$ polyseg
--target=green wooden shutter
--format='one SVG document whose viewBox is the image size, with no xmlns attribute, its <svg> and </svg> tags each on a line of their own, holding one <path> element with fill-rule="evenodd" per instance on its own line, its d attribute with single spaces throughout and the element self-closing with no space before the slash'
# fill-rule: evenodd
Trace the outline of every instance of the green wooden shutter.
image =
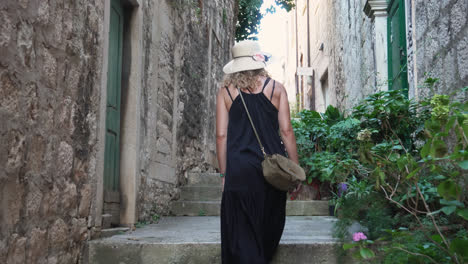
<svg viewBox="0 0 468 264">
<path fill-rule="evenodd" d="M 406 89 L 405 93 L 407 94 L 408 84 L 407 61 L 406 33 L 405 12 L 405 5 L 404 0 L 391 0 L 388 9 L 388 63 L 389 85 L 389 90 Z"/>
<path fill-rule="evenodd" d="M 108 64 L 107 85 L 106 123 L 105 152 L 104 184 L 105 190 L 114 191 L 119 191 L 120 153 L 120 111 L 121 89 L 122 59 L 123 29 L 123 10 L 119 0 L 111 0 L 110 16 L 109 37 Z"/>
</svg>

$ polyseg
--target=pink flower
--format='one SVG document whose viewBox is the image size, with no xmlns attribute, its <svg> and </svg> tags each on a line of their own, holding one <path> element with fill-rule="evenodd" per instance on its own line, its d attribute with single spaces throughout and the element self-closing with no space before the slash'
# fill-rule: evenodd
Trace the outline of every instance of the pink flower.
<svg viewBox="0 0 468 264">
<path fill-rule="evenodd" d="M 353 241 L 357 242 L 361 240 L 366 240 L 367 238 L 364 233 L 360 232 L 357 232 L 353 234 Z"/>
<path fill-rule="evenodd" d="M 261 62 L 265 62 L 265 56 L 263 54 L 257 53 L 259 54 L 255 54 L 251 57 L 256 61 Z"/>
</svg>

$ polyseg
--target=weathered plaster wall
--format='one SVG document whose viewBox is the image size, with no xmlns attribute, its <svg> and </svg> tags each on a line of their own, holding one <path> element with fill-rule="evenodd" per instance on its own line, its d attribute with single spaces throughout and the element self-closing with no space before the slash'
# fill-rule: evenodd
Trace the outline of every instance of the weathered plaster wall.
<svg viewBox="0 0 468 264">
<path fill-rule="evenodd" d="M 414 89 L 409 91 L 411 95 L 422 99 L 431 93 L 428 88 L 423 87 L 424 81 L 427 77 L 439 78 L 440 80 L 434 87 L 436 93 L 449 94 L 463 87 L 468 86 L 468 19 L 467 15 L 468 11 L 468 1 L 464 0 L 415 0 L 415 39 L 416 47 L 415 52 L 417 80 Z"/>
<path fill-rule="evenodd" d="M 96 139 L 97 113 L 99 108 L 103 34 L 102 29 L 104 8 L 102 1 L 81 0 L 71 1 L 56 1 L 2 0 L 0 4 L 0 213 L 0 263 L 77 263 L 83 243 L 89 236 L 89 229 L 93 224 L 91 213 L 95 195 Z"/>
<path fill-rule="evenodd" d="M 139 218 L 146 221 L 156 214 L 160 215 L 169 213 L 169 202 L 178 196 L 178 186 L 184 183 L 184 175 L 189 171 L 204 171 L 215 170 L 215 136 L 214 131 L 215 95 L 222 76 L 222 66 L 229 60 L 230 48 L 234 42 L 233 33 L 236 1 L 220 0 L 208 0 L 198 1 L 178 0 L 158 1 L 148 0 L 143 2 L 144 8 L 144 78 L 141 122 L 143 126 L 141 131 L 142 147 L 140 152 L 141 168 L 141 182 L 139 192 Z"/>
</svg>

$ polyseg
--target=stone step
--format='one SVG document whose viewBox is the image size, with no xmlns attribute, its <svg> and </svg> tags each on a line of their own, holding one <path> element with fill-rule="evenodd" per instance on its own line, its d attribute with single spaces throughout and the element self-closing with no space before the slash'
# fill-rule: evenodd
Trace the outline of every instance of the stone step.
<svg viewBox="0 0 468 264">
<path fill-rule="evenodd" d="M 97 264 L 131 264 L 135 263 L 144 264 L 188 263 L 192 264 L 221 263 L 220 236 L 220 228 L 219 217 L 165 217 L 157 224 L 148 225 L 131 232 L 107 238 L 89 241 L 87 245 L 87 262 Z M 311 216 L 304 217 L 295 216 L 287 218 L 283 236 L 272 264 L 299 264 L 303 263 L 312 264 L 323 264 L 350 263 L 348 257 L 338 259 L 335 253 L 335 247 L 340 246 L 339 242 L 332 237 L 332 225 L 337 220 L 333 217 Z"/>
<path fill-rule="evenodd" d="M 220 186 L 192 186 L 188 185 L 181 188 L 180 200 L 189 201 L 219 201 L 221 200 L 222 192 L 222 187 Z"/>
<path fill-rule="evenodd" d="M 220 201 L 176 201 L 172 203 L 171 210 L 171 215 L 182 216 L 216 216 L 220 215 Z M 329 213 L 328 208 L 328 201 L 310 200 L 312 201 L 287 201 L 286 214 L 290 216 L 328 216 Z"/>
<path fill-rule="evenodd" d="M 187 174 L 187 186 L 205 186 L 209 185 L 218 186 L 221 184 L 221 180 L 219 176 L 219 173 L 206 173 L 192 172 Z"/>
</svg>

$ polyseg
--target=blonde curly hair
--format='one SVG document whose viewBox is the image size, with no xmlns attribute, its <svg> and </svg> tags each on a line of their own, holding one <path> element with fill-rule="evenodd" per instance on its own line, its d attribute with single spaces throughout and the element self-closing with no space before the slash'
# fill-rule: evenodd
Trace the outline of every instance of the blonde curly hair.
<svg viewBox="0 0 468 264">
<path fill-rule="evenodd" d="M 259 76 L 268 77 L 270 77 L 267 71 L 263 68 L 260 69 L 243 71 L 225 75 L 223 81 L 223 86 L 228 88 L 231 84 L 235 87 L 237 87 L 241 89 L 245 89 L 249 88 L 253 90 L 254 89 L 258 86 L 262 84 L 261 83 L 258 79 Z"/>
</svg>

